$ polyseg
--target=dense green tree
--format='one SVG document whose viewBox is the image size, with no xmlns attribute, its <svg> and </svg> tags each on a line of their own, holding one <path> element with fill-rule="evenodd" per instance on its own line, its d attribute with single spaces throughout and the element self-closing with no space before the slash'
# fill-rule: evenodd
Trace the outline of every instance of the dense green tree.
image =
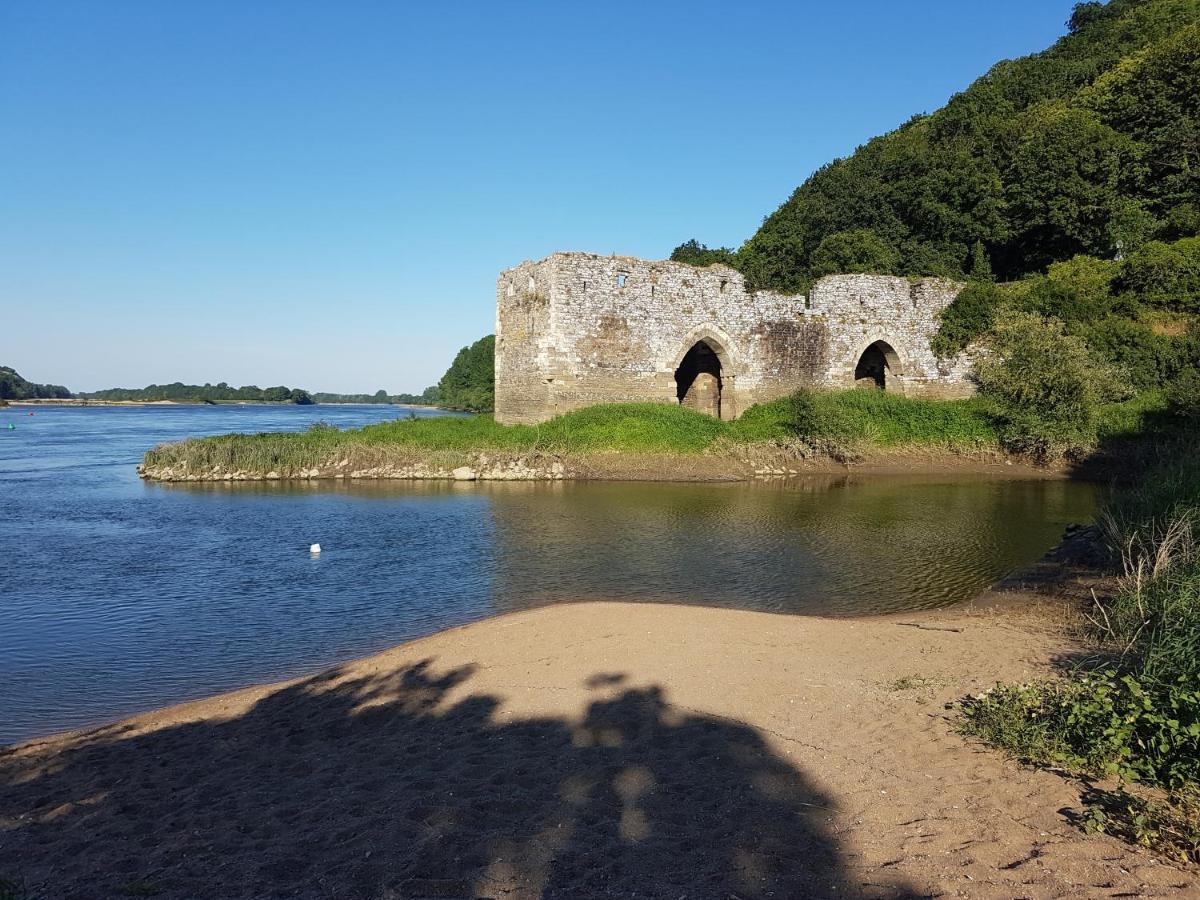
<svg viewBox="0 0 1200 900">
<path fill-rule="evenodd" d="M 1122 380 L 1116 370 L 1100 361 L 1084 341 L 1068 333 L 1061 321 L 1028 313 L 1004 312 L 992 326 L 990 344 L 994 352 L 981 358 L 976 369 L 981 392 L 996 404 L 1004 441 L 1010 449 L 1046 460 L 1091 449 L 1096 441 L 1101 403 L 1121 397 Z"/>
<path fill-rule="evenodd" d="M 971 252 L 971 260 L 970 279 L 974 281 L 993 281 L 994 277 L 989 258 L 982 241 L 976 239 Z"/>
<path fill-rule="evenodd" d="M 491 412 L 494 407 L 494 357 L 495 339 L 493 335 L 488 335 L 471 345 L 460 350 L 439 383 L 439 404 L 448 408 L 479 412 Z"/>
<path fill-rule="evenodd" d="M 672 261 L 681 262 L 696 266 L 707 266 L 715 264 L 734 265 L 735 261 L 734 251 L 729 248 L 710 248 L 693 238 L 676 247 L 672 252 L 670 257 Z"/>
</svg>

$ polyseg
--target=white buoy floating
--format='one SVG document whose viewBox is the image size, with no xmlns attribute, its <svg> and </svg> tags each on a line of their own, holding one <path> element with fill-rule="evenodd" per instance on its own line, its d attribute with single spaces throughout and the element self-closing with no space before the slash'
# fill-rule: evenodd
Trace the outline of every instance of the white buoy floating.
<svg viewBox="0 0 1200 900">
<path fill-rule="evenodd" d="M 315 554 L 321 554 L 321 545 L 318 543 L 314 543 L 310 545 L 310 553 Z"/>
</svg>

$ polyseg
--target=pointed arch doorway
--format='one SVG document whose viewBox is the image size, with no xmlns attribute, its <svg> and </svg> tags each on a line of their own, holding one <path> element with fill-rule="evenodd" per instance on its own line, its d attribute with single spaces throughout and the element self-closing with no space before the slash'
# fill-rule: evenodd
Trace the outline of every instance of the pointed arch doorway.
<svg viewBox="0 0 1200 900">
<path fill-rule="evenodd" d="M 902 367 L 897 353 L 890 344 L 882 340 L 877 340 L 868 346 L 859 357 L 854 374 L 855 386 L 887 390 L 892 379 L 903 375 Z"/>
<path fill-rule="evenodd" d="M 717 418 L 722 418 L 723 369 L 719 351 L 709 340 L 703 339 L 695 342 L 684 355 L 674 374 L 676 385 L 676 396 L 680 405 Z"/>
</svg>

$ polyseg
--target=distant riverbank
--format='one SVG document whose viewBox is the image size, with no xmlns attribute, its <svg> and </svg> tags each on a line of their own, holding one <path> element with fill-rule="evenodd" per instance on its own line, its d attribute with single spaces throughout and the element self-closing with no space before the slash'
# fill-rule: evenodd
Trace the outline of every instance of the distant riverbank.
<svg viewBox="0 0 1200 900">
<path fill-rule="evenodd" d="M 10 406 L 35 406 L 72 407 L 110 406 L 115 407 L 131 406 L 136 407 L 159 406 L 266 406 L 270 407 L 302 405 L 309 406 L 332 405 L 381 406 L 393 406 L 399 408 L 442 409 L 436 405 L 411 403 L 355 403 L 346 401 L 335 404 L 323 404 L 316 401 L 305 404 L 298 404 L 293 401 L 238 400 L 106 400 L 82 398 L 39 398 L 37 399 L 9 400 L 3 402 Z"/>
</svg>

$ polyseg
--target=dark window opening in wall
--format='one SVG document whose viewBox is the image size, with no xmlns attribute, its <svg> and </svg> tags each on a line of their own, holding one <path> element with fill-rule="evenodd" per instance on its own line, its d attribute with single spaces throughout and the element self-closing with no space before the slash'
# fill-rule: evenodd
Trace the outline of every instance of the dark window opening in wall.
<svg viewBox="0 0 1200 900">
<path fill-rule="evenodd" d="M 877 341 L 869 346 L 863 353 L 857 364 L 854 375 L 856 386 L 885 390 L 889 376 L 900 374 L 897 370 L 898 359 L 893 348 L 884 341 Z"/>
<path fill-rule="evenodd" d="M 584 280 L 583 285 L 583 291 L 586 292 L 588 288 L 588 282 Z"/>
<path fill-rule="evenodd" d="M 626 279 L 627 277 L 625 273 L 619 273 L 617 276 L 617 283 L 618 287 L 624 287 L 626 283 Z"/>
<path fill-rule="evenodd" d="M 724 294 L 727 290 L 728 282 L 725 278 L 720 281 L 720 293 Z"/>
<path fill-rule="evenodd" d="M 721 411 L 722 371 L 720 359 L 712 347 L 704 341 L 699 341 L 688 350 L 675 373 L 678 401 L 681 405 L 720 419 Z"/>
<path fill-rule="evenodd" d="M 807 311 L 811 309 L 811 301 L 809 296 L 804 296 L 804 307 Z"/>
</svg>

